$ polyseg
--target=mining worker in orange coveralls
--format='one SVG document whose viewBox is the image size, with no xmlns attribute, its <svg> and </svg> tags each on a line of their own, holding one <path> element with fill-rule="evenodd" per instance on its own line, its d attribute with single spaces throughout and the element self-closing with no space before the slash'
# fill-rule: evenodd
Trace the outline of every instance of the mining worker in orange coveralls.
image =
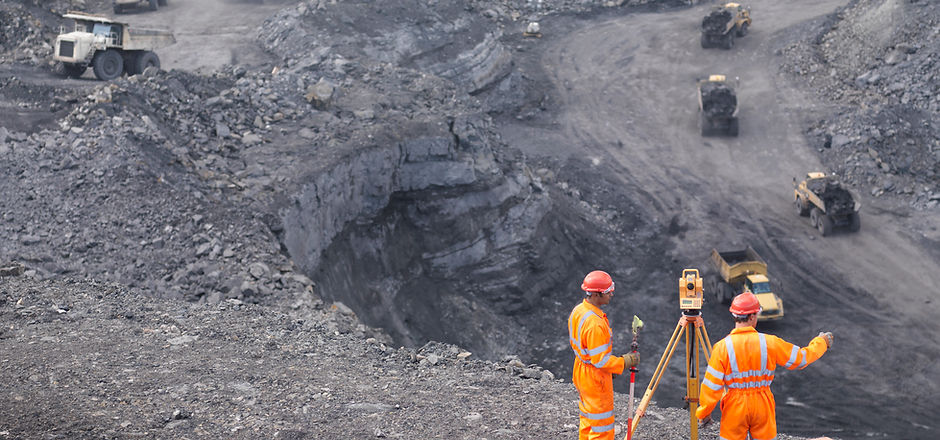
<svg viewBox="0 0 940 440">
<path fill-rule="evenodd" d="M 628 353 L 621 357 L 612 355 L 612 331 L 606 314 L 600 309 L 609 303 L 614 293 L 614 283 L 610 275 L 602 271 L 592 271 L 585 277 L 582 286 L 586 298 L 573 309 L 568 319 L 568 331 L 571 346 L 575 353 L 572 380 L 580 395 L 579 405 L 580 415 L 579 439 L 614 439 L 614 400 L 612 382 L 612 374 L 621 374 L 624 369 L 637 365 L 639 358 L 638 353 Z"/>
<path fill-rule="evenodd" d="M 730 310 L 735 320 L 735 327 L 728 336 L 715 344 L 702 382 L 696 416 L 703 426 L 711 421 L 710 414 L 719 402 L 721 411 L 720 438 L 724 440 L 744 440 L 749 433 L 752 440 L 770 440 L 776 438 L 775 403 L 770 387 L 774 377 L 774 370 L 778 364 L 791 370 L 804 368 L 821 357 L 833 343 L 833 335 L 828 332 L 822 332 L 810 341 L 807 347 L 800 348 L 773 335 L 758 333 L 755 328 L 761 308 L 757 297 L 748 290 L 734 298 Z"/>
</svg>

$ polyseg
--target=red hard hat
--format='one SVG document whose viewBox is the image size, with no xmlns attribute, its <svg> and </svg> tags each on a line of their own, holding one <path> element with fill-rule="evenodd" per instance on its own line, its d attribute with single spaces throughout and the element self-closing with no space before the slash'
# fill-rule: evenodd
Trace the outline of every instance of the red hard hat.
<svg viewBox="0 0 940 440">
<path fill-rule="evenodd" d="M 744 316 L 757 313 L 761 311 L 760 303 L 756 295 L 749 291 L 745 291 L 734 298 L 730 307 L 729 310 L 732 314 L 739 316 Z"/>
<path fill-rule="evenodd" d="M 582 284 L 581 289 L 586 292 L 597 292 L 608 293 L 614 291 L 614 283 L 610 275 L 604 271 L 596 270 L 586 275 Z"/>
</svg>

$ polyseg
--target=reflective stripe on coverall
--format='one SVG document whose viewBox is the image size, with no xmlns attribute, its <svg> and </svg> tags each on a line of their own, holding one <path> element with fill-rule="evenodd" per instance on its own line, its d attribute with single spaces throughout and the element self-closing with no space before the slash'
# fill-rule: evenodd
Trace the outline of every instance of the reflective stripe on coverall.
<svg viewBox="0 0 940 440">
<path fill-rule="evenodd" d="M 776 336 L 757 332 L 753 327 L 735 328 L 726 338 L 714 344 L 706 373 L 703 377 L 696 416 L 701 419 L 709 415 L 720 400 L 721 410 L 720 439 L 725 440 L 744 440 L 749 431 L 753 440 L 770 440 L 776 438 L 775 403 L 770 387 L 774 377 L 774 369 L 779 365 L 791 370 L 804 368 L 821 357 L 827 351 L 827 345 L 823 337 L 815 337 L 807 347 L 800 348 Z M 725 388 L 727 393 L 722 397 Z"/>
<path fill-rule="evenodd" d="M 612 355 L 612 331 L 605 313 L 585 300 L 572 310 L 568 323 L 570 344 L 576 355 L 574 363 L 572 380 L 579 393 L 580 399 L 579 404 L 580 416 L 579 439 L 614 439 L 614 400 L 612 384 L 612 374 L 621 374 L 625 366 L 624 358 Z"/>
</svg>

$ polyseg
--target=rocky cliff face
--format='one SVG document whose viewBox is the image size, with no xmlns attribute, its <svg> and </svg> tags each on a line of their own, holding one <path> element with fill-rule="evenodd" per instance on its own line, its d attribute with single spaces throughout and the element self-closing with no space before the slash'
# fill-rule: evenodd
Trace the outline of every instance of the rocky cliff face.
<svg viewBox="0 0 940 440">
<path fill-rule="evenodd" d="M 451 129 L 452 122 L 442 121 L 438 124 L 413 124 L 407 131 L 419 137 L 400 140 L 389 138 L 382 139 L 386 144 L 373 144 L 341 157 L 322 172 L 310 173 L 311 181 L 303 183 L 297 194 L 290 196 L 291 204 L 280 212 L 286 229 L 285 243 L 289 251 L 299 259 L 305 269 L 314 270 L 320 264 L 320 254 L 352 220 L 369 221 L 387 206 L 394 193 L 426 190 L 432 188 L 444 189 L 481 183 L 487 175 L 502 173 L 493 161 L 493 151 L 480 148 L 475 153 L 470 142 L 460 142 Z"/>
<path fill-rule="evenodd" d="M 294 260 L 313 277 L 322 296 L 349 304 L 366 322 L 386 328 L 401 344 L 414 345 L 434 337 L 456 342 L 483 353 L 507 353 L 515 344 L 508 338 L 482 337 L 493 328 L 503 328 L 499 333 L 512 334 L 513 324 L 506 324 L 505 314 L 525 307 L 525 300 L 512 292 L 518 286 L 532 252 L 528 244 L 551 205 L 549 197 L 520 157 L 500 157 L 497 139 L 486 115 L 459 110 L 449 114 L 428 114 L 396 120 L 354 140 L 362 143 L 300 179 L 279 213 L 283 226 L 282 242 Z M 374 13 L 359 2 L 343 2 L 329 7 L 316 3 L 302 4 L 273 16 L 259 32 L 263 45 L 283 57 L 288 70 L 296 72 L 340 66 L 326 71 L 325 78 L 337 84 L 348 84 L 348 68 L 384 69 L 390 65 L 444 79 L 453 86 L 453 96 L 467 94 L 486 95 L 490 89 L 506 95 L 496 84 L 511 82 L 511 57 L 484 15 L 462 13 L 463 2 L 447 1 L 430 5 L 423 2 L 401 2 L 380 7 L 409 9 L 410 13 L 388 12 L 397 19 L 376 21 Z M 335 99 L 336 106 L 360 105 L 388 117 L 379 97 L 375 100 L 355 87 L 340 86 Z"/>
<path fill-rule="evenodd" d="M 451 336 L 468 347 L 490 353 L 508 341 L 482 336 L 510 307 L 496 307 L 486 301 L 518 303 L 517 299 L 499 298 L 518 284 L 527 266 L 527 244 L 551 206 L 550 199 L 522 161 L 498 158 L 491 147 L 485 117 L 472 116 L 431 123 L 412 123 L 402 131 L 413 134 L 413 138 L 382 137 L 380 142 L 340 158 L 323 172 L 310 173 L 311 180 L 304 183 L 280 212 L 284 230 L 282 240 L 293 259 L 316 280 L 320 294 L 351 305 L 365 322 L 386 328 L 404 345 L 420 344 L 432 335 Z M 449 320 L 448 314 L 460 316 L 463 322 L 480 324 L 460 332 Z M 474 273 L 489 287 L 475 287 L 470 293 Z"/>
<path fill-rule="evenodd" d="M 317 163 L 302 170 L 303 176 L 287 178 L 292 182 L 277 208 L 283 230 L 278 235 L 293 260 L 315 281 L 316 291 L 326 299 L 346 303 L 369 325 L 385 328 L 399 344 L 418 345 L 429 339 L 449 341 L 491 359 L 514 353 L 531 359 L 541 350 L 556 358 L 556 333 L 577 295 L 571 296 L 571 280 L 559 277 L 578 262 L 578 245 L 599 249 L 626 239 L 620 235 L 601 245 L 584 236 L 647 228 L 641 213 L 618 212 L 615 225 L 604 224 L 609 217 L 590 216 L 595 207 L 582 201 L 580 192 L 569 193 L 538 177 L 559 178 L 546 170 L 534 173 L 524 159 L 501 142 L 486 115 L 523 104 L 525 79 L 514 66 L 502 32 L 523 14 L 492 2 L 410 1 L 377 5 L 367 2 L 349 1 L 335 3 L 309 2 L 280 11 L 259 29 L 259 42 L 283 59 L 286 74 L 304 77 L 322 74 L 322 80 L 335 85 L 323 114 L 352 115 L 361 131 L 339 139 L 316 138 Z M 384 12 L 395 19 L 377 20 L 375 8 L 392 8 Z M 437 104 L 427 108 L 424 99 Z M 414 82 L 395 80 L 396 75 Z"/>
</svg>

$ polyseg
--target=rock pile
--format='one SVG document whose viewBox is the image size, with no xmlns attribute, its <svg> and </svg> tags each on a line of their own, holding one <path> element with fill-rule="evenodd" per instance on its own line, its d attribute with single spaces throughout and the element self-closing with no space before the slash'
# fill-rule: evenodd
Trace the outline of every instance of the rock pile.
<svg viewBox="0 0 940 440">
<path fill-rule="evenodd" d="M 36 20 L 26 11 L 22 5 L 2 5 L 0 9 L 0 61 L 7 61 L 28 62 L 36 64 L 47 58 L 51 57 L 52 47 L 45 41 L 41 26 L 37 25 Z"/>
<path fill-rule="evenodd" d="M 731 11 L 723 8 L 712 10 L 708 15 L 703 18 L 702 25 L 702 30 L 710 34 L 722 34 L 727 28 L 728 23 L 732 19 L 732 15 Z"/>
<path fill-rule="evenodd" d="M 822 201 L 827 210 L 827 213 L 837 213 L 852 212 L 854 208 L 855 199 L 851 193 L 838 181 L 833 178 L 828 177 L 821 179 L 812 179 L 807 181 L 807 188 L 818 196 Z"/>
<path fill-rule="evenodd" d="M 302 292 L 311 282 L 295 277 L 284 259 L 276 257 L 277 249 L 246 249 L 242 241 L 260 233 L 258 242 L 270 240 L 270 233 L 261 221 L 233 222 L 213 216 L 204 206 L 221 202 L 206 199 L 217 179 L 206 178 L 207 184 L 194 179 L 184 168 L 195 168 L 197 175 L 205 159 L 200 140 L 207 142 L 208 123 L 180 115 L 185 109 L 167 107 L 168 102 L 204 102 L 205 84 L 192 77 L 186 78 L 195 92 L 180 85 L 179 77 L 169 77 L 169 86 L 150 81 L 141 87 L 138 76 L 120 83 L 102 84 L 84 98 L 76 99 L 75 106 L 57 131 L 46 131 L 4 141 L 4 174 L 21 178 L 3 180 L 5 222 L 7 230 L 16 240 L 4 246 L 4 253 L 26 262 L 42 277 L 79 273 L 125 282 L 128 286 L 149 288 L 160 296 L 218 301 L 226 297 L 248 299 L 270 291 L 274 285 Z M 246 255 L 254 255 L 271 270 L 250 272 Z M 147 90 L 166 98 L 152 100 L 137 93 Z M 128 144 L 146 144 L 150 149 L 127 148 Z M 183 182 L 180 188 L 168 183 L 177 180 Z M 134 256 L 126 259 L 114 258 L 117 254 Z M 76 198 L 73 193 L 90 195 Z M 204 121 L 213 121 L 207 113 Z"/>
</svg>

